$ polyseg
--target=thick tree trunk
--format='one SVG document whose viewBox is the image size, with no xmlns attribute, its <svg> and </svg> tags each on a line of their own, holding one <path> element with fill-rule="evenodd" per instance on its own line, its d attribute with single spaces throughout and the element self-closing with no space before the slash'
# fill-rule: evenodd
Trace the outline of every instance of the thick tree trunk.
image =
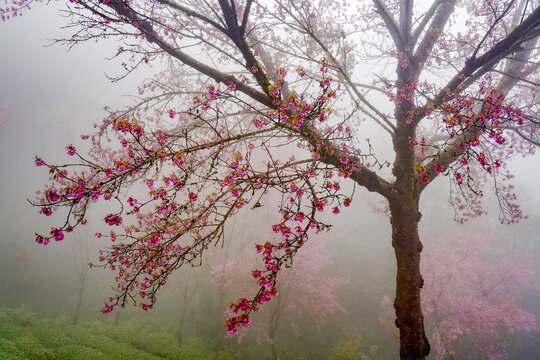
<svg viewBox="0 0 540 360">
<path fill-rule="evenodd" d="M 413 197 L 401 196 L 390 203 L 392 228 L 392 244 L 394 248 L 397 262 L 396 293 L 394 304 L 397 318 L 395 323 L 400 332 L 400 359 L 423 359 L 429 354 L 430 346 L 424 330 L 424 320 L 421 308 L 420 290 L 423 286 L 423 279 L 420 273 L 420 254 L 422 247 L 418 234 L 418 223 L 420 219 L 420 214 L 418 210 L 418 201 Z"/>
</svg>

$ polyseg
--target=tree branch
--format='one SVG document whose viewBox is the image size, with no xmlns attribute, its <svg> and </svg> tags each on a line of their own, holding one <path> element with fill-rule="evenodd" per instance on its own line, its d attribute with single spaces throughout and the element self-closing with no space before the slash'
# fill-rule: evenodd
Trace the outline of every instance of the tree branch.
<svg viewBox="0 0 540 360">
<path fill-rule="evenodd" d="M 434 46 L 442 34 L 442 30 L 446 25 L 452 13 L 453 13 L 456 0 L 448 0 L 438 8 L 437 12 L 429 28 L 423 38 L 414 56 L 414 60 L 417 64 L 418 72 L 419 73 L 423 67 L 423 64 L 432 51 Z M 416 30 L 411 41 L 412 45 L 416 42 L 416 38 L 421 34 L 421 25 Z M 435 5 L 443 1 L 436 1 L 430 10 L 436 11 Z"/>
<path fill-rule="evenodd" d="M 524 43 L 539 36 L 540 32 L 540 7 L 538 7 L 519 25 L 513 31 L 478 58 L 466 60 L 464 67 L 452 78 L 446 86 L 442 88 L 430 103 L 433 106 L 437 107 L 449 99 L 452 93 L 459 89 L 464 90 L 485 73 L 492 70 L 497 63 L 510 54 L 519 51 Z M 425 116 L 427 105 L 417 110 L 412 123 L 416 126 Z"/>
<path fill-rule="evenodd" d="M 385 6 L 383 2 L 379 0 L 373 0 L 374 4 L 377 9 L 377 13 L 381 16 L 397 48 L 402 48 L 403 40 L 402 34 L 400 32 L 398 25 L 393 17 L 388 11 Z"/>
<path fill-rule="evenodd" d="M 424 29 L 427 24 L 431 19 L 435 13 L 435 12 L 439 6 L 444 0 L 435 0 L 432 5 L 428 11 L 424 16 L 421 22 L 418 26 L 413 32 L 411 38 L 411 45 L 414 46 L 420 35 Z"/>
<path fill-rule="evenodd" d="M 169 0 L 157 0 L 160 4 L 166 5 L 181 12 L 190 17 L 197 18 L 206 22 L 210 24 L 225 34 L 227 31 L 223 26 L 209 18 L 177 3 Z"/>
</svg>

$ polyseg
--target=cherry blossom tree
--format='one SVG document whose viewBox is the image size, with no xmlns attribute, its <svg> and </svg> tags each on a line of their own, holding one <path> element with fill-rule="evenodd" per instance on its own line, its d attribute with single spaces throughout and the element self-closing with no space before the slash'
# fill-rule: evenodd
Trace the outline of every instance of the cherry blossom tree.
<svg viewBox="0 0 540 360">
<path fill-rule="evenodd" d="M 87 208 L 100 199 L 115 201 L 117 208 L 103 219 L 110 227 L 111 249 L 102 253 L 102 263 L 117 273 L 117 292 L 103 310 L 107 312 L 132 300 L 148 310 L 154 306 L 156 293 L 173 271 L 186 264 L 199 265 L 203 253 L 212 245 L 224 241 L 224 224 L 242 209 L 257 209 L 267 194 L 282 195 L 277 211 L 282 218 L 271 229 L 281 236 L 279 240 L 254 239 L 264 265 L 252 273 L 260 285 L 255 297 L 240 299 L 232 305 L 236 315 L 227 321 L 230 332 L 249 323 L 249 315 L 277 294 L 278 272 L 289 263 L 312 234 L 330 227 L 326 211 L 336 214 L 351 203 L 356 186 L 378 194 L 388 203 L 397 268 L 395 306 L 401 359 L 423 359 L 431 349 L 425 334 L 420 292 L 424 282 L 420 272 L 419 201 L 422 192 L 437 178 L 446 176 L 452 184 L 451 197 L 458 222 L 484 213 L 481 202 L 486 183 L 494 186 L 502 222 L 511 223 L 523 218 L 509 182 L 512 175 L 505 170 L 505 160 L 517 153 L 533 153 L 538 145 L 538 60 L 537 39 L 540 32 L 540 8 L 537 2 L 525 0 L 476 1 L 436 0 L 430 3 L 407 0 L 338 1 L 254 0 L 69 0 L 63 10 L 74 30 L 72 38 L 58 40 L 70 44 L 111 37 L 121 43 L 115 56 L 123 62 L 120 78 L 150 63 L 166 64 L 167 70 L 140 86 L 140 102 L 114 111 L 98 125 L 95 133 L 84 136 L 94 148 L 87 156 L 69 144 L 66 152 L 76 160 L 59 166 L 36 157 L 35 164 L 47 168 L 52 180 L 34 203 L 45 216 L 63 207 L 68 210 L 65 223 L 52 227 L 49 234 L 35 236 L 38 243 L 63 240 L 66 233 L 86 222 Z M 3 20 L 21 13 L 32 0 L 12 0 L 12 5 L 0 10 Z M 146 195 L 140 195 L 140 184 L 146 186 Z"/>
</svg>

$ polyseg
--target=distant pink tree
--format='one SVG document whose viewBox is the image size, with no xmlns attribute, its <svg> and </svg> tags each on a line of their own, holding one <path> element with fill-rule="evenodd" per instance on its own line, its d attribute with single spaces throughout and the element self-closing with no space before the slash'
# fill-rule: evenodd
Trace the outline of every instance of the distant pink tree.
<svg viewBox="0 0 540 360">
<path fill-rule="evenodd" d="M 9 120 L 7 114 L 6 116 L 7 111 L 11 109 L 11 103 L 7 102 L 8 103 L 0 103 L 0 128 L 4 128 L 8 126 L 9 126 Z"/>
<path fill-rule="evenodd" d="M 273 302 L 269 304 L 267 311 L 267 321 L 261 320 L 250 330 L 256 332 L 270 344 L 274 360 L 279 358 L 276 345 L 276 336 L 283 319 L 287 319 L 290 325 L 295 331 L 299 331 L 298 319 L 307 319 L 320 324 L 330 315 L 338 311 L 345 311 L 339 304 L 336 294 L 337 287 L 349 281 L 345 279 L 323 275 L 323 268 L 330 264 L 330 260 L 324 256 L 324 241 L 320 236 L 305 244 L 301 252 L 295 257 L 294 266 L 283 271 L 279 280 L 280 291 Z M 225 260 L 222 266 L 215 267 L 212 271 L 213 282 L 221 291 L 232 290 L 239 291 L 239 284 L 252 285 L 241 281 L 235 281 L 239 275 L 245 274 L 255 267 L 258 261 L 254 257 L 251 261 L 238 257 L 234 259 L 230 258 Z M 239 334 L 241 339 L 244 334 Z"/>
<path fill-rule="evenodd" d="M 422 306 L 425 312 L 426 330 L 433 335 L 431 342 L 438 359 L 463 359 L 465 355 L 456 353 L 457 344 L 465 342 L 473 346 L 475 350 L 474 359 L 480 358 L 494 360 L 508 358 L 504 336 L 519 331 L 530 332 L 539 330 L 536 317 L 519 306 L 525 292 L 532 289 L 540 290 L 538 278 L 534 270 L 534 265 L 538 258 L 538 254 L 513 255 L 500 250 L 504 247 L 490 236 L 471 231 L 468 235 L 436 239 L 425 246 L 422 266 L 431 271 L 424 273 L 425 283 L 423 293 Z M 383 303 L 390 307 L 390 299 L 385 297 Z"/>
</svg>

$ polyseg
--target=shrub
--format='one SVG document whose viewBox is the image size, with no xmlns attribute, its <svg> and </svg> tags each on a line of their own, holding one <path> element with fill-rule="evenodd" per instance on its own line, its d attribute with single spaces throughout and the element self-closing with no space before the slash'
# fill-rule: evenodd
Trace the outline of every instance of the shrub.
<svg viewBox="0 0 540 360">
<path fill-rule="evenodd" d="M 11 341 L 1 338 L 0 339 L 0 360 L 26 360 L 28 359 L 21 350 L 18 349 Z"/>
<path fill-rule="evenodd" d="M 3 307 L 0 310 L 0 318 L 5 321 L 8 321 L 12 323 L 16 324 L 21 327 L 26 327 L 33 326 L 37 320 L 36 316 L 32 313 L 22 307 L 17 309 L 11 309 Z"/>
<path fill-rule="evenodd" d="M 27 335 L 29 336 L 18 337 L 12 341 L 16 346 L 20 350 L 24 353 L 29 360 L 54 360 L 53 351 L 44 347 L 39 341 L 38 339 L 33 336 Z"/>
<path fill-rule="evenodd" d="M 239 354 L 230 349 L 222 349 L 224 350 L 220 350 L 214 360 L 240 360 L 240 358 L 241 358 Z"/>
<path fill-rule="evenodd" d="M 70 345 L 75 345 L 74 341 L 66 335 L 66 327 L 62 327 L 61 322 L 53 319 L 39 319 L 36 323 L 35 327 L 32 330 L 33 335 L 43 344 L 43 346 L 52 350 L 55 351 L 62 347 Z"/>
<path fill-rule="evenodd" d="M 27 330 L 16 325 L 10 322 L 5 322 L 1 320 L 0 321 L 0 338 L 2 338 L 8 340 L 12 340 L 16 338 L 28 335 L 28 331 Z"/>
<path fill-rule="evenodd" d="M 147 360 L 155 360 L 162 359 L 153 355 L 135 348 L 128 344 L 116 341 L 105 334 L 98 334 L 91 330 L 85 327 L 85 324 L 79 324 L 81 325 L 72 327 L 70 334 L 72 340 L 79 344 L 99 351 L 112 359 Z M 91 326 L 95 328 L 95 325 Z"/>
<path fill-rule="evenodd" d="M 329 357 L 328 360 L 354 360 L 358 358 L 358 353 L 361 346 L 361 340 L 358 338 L 351 338 L 353 339 L 342 340 L 333 348 Z"/>
<path fill-rule="evenodd" d="M 95 349 L 82 345 L 76 344 L 71 345 L 67 345 L 62 347 L 57 350 L 55 355 L 57 360 L 106 360 L 111 359 L 106 356 L 101 352 Z"/>
</svg>

